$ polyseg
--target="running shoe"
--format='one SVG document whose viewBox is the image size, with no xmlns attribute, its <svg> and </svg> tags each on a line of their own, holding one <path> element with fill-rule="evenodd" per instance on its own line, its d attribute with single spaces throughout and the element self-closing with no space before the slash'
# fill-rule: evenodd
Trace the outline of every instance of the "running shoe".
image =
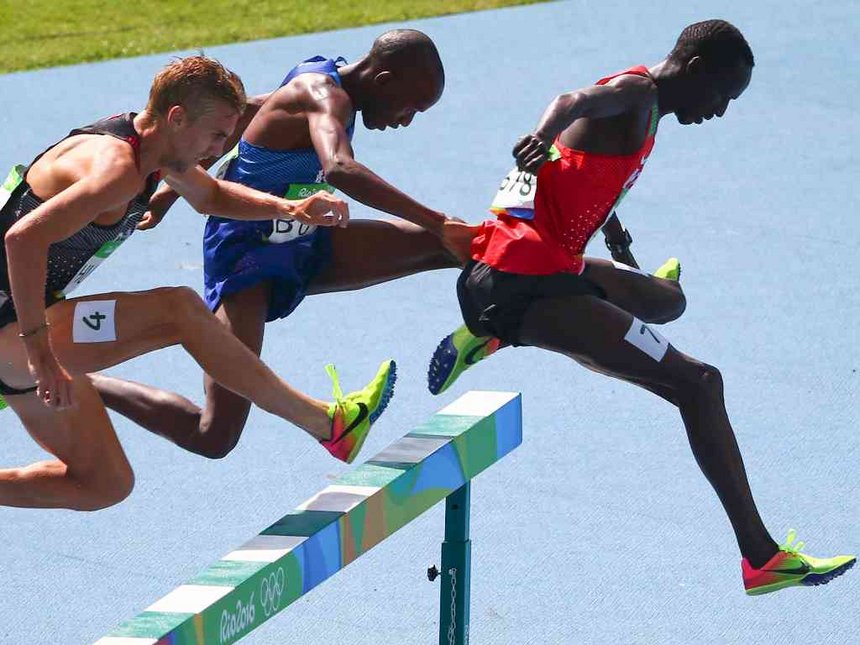
<svg viewBox="0 0 860 645">
<path fill-rule="evenodd" d="M 675 257 L 669 259 L 652 274 L 656 277 L 671 280 L 676 282 L 679 281 L 681 273 L 681 268 L 680 261 Z"/>
<path fill-rule="evenodd" d="M 2 396 L 0 396 L 0 410 L 2 410 L 6 408 L 7 406 L 7 404 Z"/>
<path fill-rule="evenodd" d="M 428 371 L 428 388 L 432 394 L 437 395 L 447 390 L 459 377 L 464 371 L 473 365 L 496 352 L 502 344 L 501 340 L 489 336 L 477 337 L 472 334 L 464 324 L 440 342 L 431 359 Z"/>
<path fill-rule="evenodd" d="M 753 568 L 745 557 L 742 561 L 742 572 L 745 589 L 748 595 L 759 595 L 798 585 L 813 586 L 825 584 L 844 573 L 856 563 L 856 556 L 839 556 L 831 558 L 816 558 L 800 553 L 805 543 L 801 542 L 795 543 L 796 533 L 792 528 L 788 534 L 786 543 L 780 546 L 780 550 L 764 565 L 759 569 Z"/>
<path fill-rule="evenodd" d="M 332 380 L 335 402 L 328 407 L 328 415 L 331 421 L 331 439 L 319 441 L 335 458 L 350 464 L 360 451 L 373 423 L 379 418 L 386 408 L 393 394 L 396 377 L 396 364 L 394 360 L 387 360 L 382 363 L 374 379 L 364 389 L 344 396 L 339 381 L 340 380 L 333 364 L 326 365 L 326 370 Z"/>
</svg>

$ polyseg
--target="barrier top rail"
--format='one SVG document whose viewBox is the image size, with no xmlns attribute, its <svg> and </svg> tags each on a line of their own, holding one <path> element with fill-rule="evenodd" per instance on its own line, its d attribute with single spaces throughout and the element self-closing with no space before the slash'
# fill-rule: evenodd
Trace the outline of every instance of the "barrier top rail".
<svg viewBox="0 0 860 645">
<path fill-rule="evenodd" d="M 303 595 L 455 491 L 518 446 L 522 438 L 520 394 L 471 391 L 443 409 L 358 468 L 351 471 L 189 581 L 174 590 L 100 640 L 95 645 L 177 645 L 226 644 L 236 642 Z"/>
</svg>

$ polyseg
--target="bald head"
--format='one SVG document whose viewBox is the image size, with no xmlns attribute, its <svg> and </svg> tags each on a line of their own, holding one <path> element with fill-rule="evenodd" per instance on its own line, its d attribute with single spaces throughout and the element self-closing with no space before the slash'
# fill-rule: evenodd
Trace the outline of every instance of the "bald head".
<svg viewBox="0 0 860 645">
<path fill-rule="evenodd" d="M 420 31 L 409 29 L 396 29 L 384 33 L 375 40 L 367 57 L 379 67 L 397 70 L 421 71 L 432 76 L 440 85 L 444 85 L 444 68 L 436 46 L 428 36 Z"/>
<path fill-rule="evenodd" d="M 436 46 L 428 36 L 420 31 L 408 29 L 398 29 L 383 33 L 374 42 L 370 51 L 362 61 L 366 66 L 366 92 L 361 102 L 364 122 L 369 129 L 381 129 L 408 126 L 416 114 L 427 110 L 438 102 L 443 92 L 445 82 L 443 65 Z"/>
</svg>

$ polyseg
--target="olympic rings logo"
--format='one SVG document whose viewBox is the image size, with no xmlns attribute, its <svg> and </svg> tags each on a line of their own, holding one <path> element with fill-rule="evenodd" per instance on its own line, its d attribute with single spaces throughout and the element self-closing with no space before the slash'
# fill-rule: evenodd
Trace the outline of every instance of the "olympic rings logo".
<svg viewBox="0 0 860 645">
<path fill-rule="evenodd" d="M 285 587 L 285 574 L 283 568 L 280 566 L 276 572 L 272 572 L 267 576 L 263 578 L 260 584 L 260 603 L 267 618 L 280 609 L 281 600 Z"/>
</svg>

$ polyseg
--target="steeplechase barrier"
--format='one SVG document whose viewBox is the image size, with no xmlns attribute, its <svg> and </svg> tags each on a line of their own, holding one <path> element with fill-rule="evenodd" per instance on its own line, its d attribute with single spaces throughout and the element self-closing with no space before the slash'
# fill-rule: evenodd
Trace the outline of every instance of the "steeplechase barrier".
<svg viewBox="0 0 860 645">
<path fill-rule="evenodd" d="M 387 448 L 316 495 L 217 562 L 96 642 L 96 645 L 226 645 L 237 641 L 440 501 L 446 499 L 445 540 L 442 545 L 442 571 L 428 570 L 429 578 L 441 574 L 439 645 L 469 645 L 471 546 L 469 536 L 470 480 L 517 447 L 523 438 L 520 394 L 472 391 L 461 397 Z"/>
</svg>

